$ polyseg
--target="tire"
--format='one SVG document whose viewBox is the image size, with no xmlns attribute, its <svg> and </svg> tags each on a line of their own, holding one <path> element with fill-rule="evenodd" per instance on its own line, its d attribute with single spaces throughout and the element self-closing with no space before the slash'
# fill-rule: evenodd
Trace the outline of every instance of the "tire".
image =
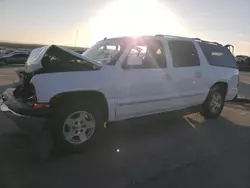
<svg viewBox="0 0 250 188">
<path fill-rule="evenodd" d="M 82 152 L 88 147 L 92 146 L 98 139 L 103 132 L 104 128 L 104 123 L 103 116 L 99 108 L 95 104 L 90 102 L 83 104 L 78 102 L 79 103 L 74 103 L 70 105 L 66 104 L 61 105 L 55 110 L 54 117 L 51 122 L 53 123 L 52 127 L 52 131 L 54 135 L 55 141 L 56 146 L 61 149 L 73 152 Z M 94 129 L 90 128 L 90 124 L 89 121 L 91 121 L 91 126 L 93 123 L 95 124 Z M 83 142 L 81 142 L 85 139 L 88 139 Z"/>
<path fill-rule="evenodd" d="M 222 110 L 224 106 L 225 100 L 225 96 L 226 92 L 224 87 L 216 86 L 212 88 L 211 88 L 208 95 L 206 100 L 205 101 L 202 106 L 202 111 L 199 113 L 206 118 L 215 118 L 219 117 Z M 217 100 L 214 99 L 216 98 Z"/>
</svg>

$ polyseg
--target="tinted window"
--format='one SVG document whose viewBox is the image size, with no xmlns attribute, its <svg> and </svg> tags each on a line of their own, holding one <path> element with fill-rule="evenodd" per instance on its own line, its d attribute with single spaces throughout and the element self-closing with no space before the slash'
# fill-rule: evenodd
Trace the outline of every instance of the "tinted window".
<svg viewBox="0 0 250 188">
<path fill-rule="evenodd" d="M 200 43 L 201 48 L 203 51 L 209 63 L 210 64 L 214 66 L 219 66 L 233 68 L 237 68 L 236 62 L 233 56 L 229 50 L 225 47 L 217 45 L 215 45 L 204 43 Z"/>
<path fill-rule="evenodd" d="M 169 41 L 169 46 L 172 57 L 174 67 L 182 67 L 199 66 L 200 64 L 199 57 L 198 57 L 196 49 L 193 43 L 188 41 Z"/>
<path fill-rule="evenodd" d="M 24 54 L 15 54 L 11 57 L 20 58 L 28 57 L 28 55 Z"/>
<path fill-rule="evenodd" d="M 164 53 L 164 49 L 162 43 L 158 40 L 138 40 L 134 46 L 130 51 L 128 55 L 128 57 L 135 56 L 139 56 L 142 60 L 142 64 L 140 65 L 129 65 L 129 67 L 128 68 L 127 61 L 127 57 L 123 66 L 124 68 L 141 69 L 145 69 L 162 68 L 166 68 L 167 66 L 166 57 Z"/>
</svg>

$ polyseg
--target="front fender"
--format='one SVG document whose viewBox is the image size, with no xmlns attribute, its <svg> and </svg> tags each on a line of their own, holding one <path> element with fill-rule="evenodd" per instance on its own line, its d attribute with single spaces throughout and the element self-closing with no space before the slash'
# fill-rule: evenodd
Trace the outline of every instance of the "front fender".
<svg viewBox="0 0 250 188">
<path fill-rule="evenodd" d="M 33 77 L 30 82 L 34 85 L 36 93 L 37 101 L 40 103 L 48 103 L 51 99 L 52 97 L 57 95 L 61 93 L 79 91 L 87 91 L 91 90 L 95 91 L 99 91 L 105 94 L 105 95 L 109 95 L 108 94 L 107 90 L 104 84 L 102 84 L 103 79 L 98 78 L 97 80 L 98 76 L 94 76 L 89 73 L 93 71 L 86 72 L 72 72 L 54 73 L 38 74 L 34 76 Z"/>
</svg>

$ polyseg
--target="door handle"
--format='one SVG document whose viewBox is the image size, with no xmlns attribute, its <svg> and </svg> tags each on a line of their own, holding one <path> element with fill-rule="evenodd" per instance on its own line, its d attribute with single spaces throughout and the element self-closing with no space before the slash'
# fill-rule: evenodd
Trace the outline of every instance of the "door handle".
<svg viewBox="0 0 250 188">
<path fill-rule="evenodd" d="M 199 78 L 203 75 L 199 72 L 196 72 L 195 75 L 195 77 Z"/>
<path fill-rule="evenodd" d="M 165 74 L 167 75 L 164 75 L 163 79 L 171 80 L 171 76 L 169 74 Z"/>
</svg>

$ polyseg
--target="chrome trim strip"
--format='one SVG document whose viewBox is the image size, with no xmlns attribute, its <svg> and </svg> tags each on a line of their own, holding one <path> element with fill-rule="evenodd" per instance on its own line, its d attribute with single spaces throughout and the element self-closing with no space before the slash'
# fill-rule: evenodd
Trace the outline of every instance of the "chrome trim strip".
<svg viewBox="0 0 250 188">
<path fill-rule="evenodd" d="M 140 101 L 131 102 L 119 103 L 118 106 L 132 105 L 135 104 L 148 103 L 153 102 L 164 101 L 168 100 L 179 99 L 187 97 L 193 97 L 198 96 L 203 94 L 201 92 L 200 94 L 186 95 L 180 96 L 182 97 L 178 96 L 169 97 L 167 98 L 155 99 Z"/>
</svg>

